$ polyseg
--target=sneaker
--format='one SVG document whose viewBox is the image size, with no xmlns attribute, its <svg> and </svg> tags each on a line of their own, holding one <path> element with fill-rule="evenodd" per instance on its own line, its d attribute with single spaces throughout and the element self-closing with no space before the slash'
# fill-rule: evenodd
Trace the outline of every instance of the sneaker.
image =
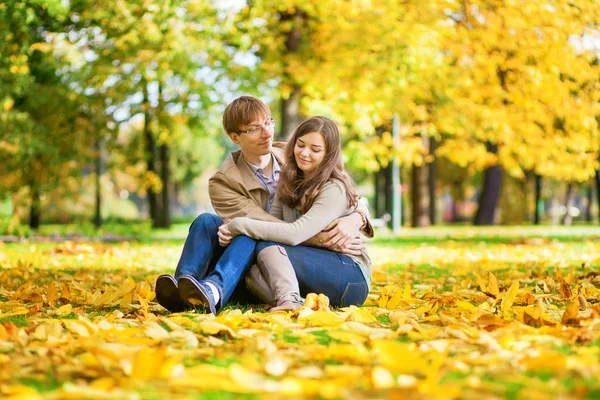
<svg viewBox="0 0 600 400">
<path fill-rule="evenodd" d="M 189 308 L 180 297 L 177 282 L 174 277 L 168 274 L 163 274 L 158 277 L 156 281 L 156 286 L 155 290 L 156 294 L 156 299 L 159 304 L 171 312 L 181 312 Z"/>
<path fill-rule="evenodd" d="M 214 302 L 211 288 L 207 284 L 202 281 L 199 281 L 191 275 L 183 275 L 178 279 L 179 294 L 184 303 L 192 307 L 208 309 L 212 314 L 217 315 L 216 306 Z"/>
</svg>

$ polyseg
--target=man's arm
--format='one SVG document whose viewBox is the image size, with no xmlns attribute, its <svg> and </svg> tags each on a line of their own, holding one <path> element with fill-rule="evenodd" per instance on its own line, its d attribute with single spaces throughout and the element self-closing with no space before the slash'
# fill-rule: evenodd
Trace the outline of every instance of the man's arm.
<svg viewBox="0 0 600 400">
<path fill-rule="evenodd" d="M 259 220 L 275 222 L 280 222 L 282 221 L 272 216 L 264 210 L 251 199 L 233 189 L 229 183 L 227 177 L 221 174 L 217 174 L 209 179 L 209 196 L 213 207 L 218 215 L 225 221 L 238 217 L 246 217 Z"/>
</svg>

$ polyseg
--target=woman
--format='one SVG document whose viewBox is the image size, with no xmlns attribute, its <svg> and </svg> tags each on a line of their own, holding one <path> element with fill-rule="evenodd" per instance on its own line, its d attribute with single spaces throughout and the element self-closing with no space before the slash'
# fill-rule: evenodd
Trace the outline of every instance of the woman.
<svg viewBox="0 0 600 400">
<path fill-rule="evenodd" d="M 324 249 L 298 245 L 325 229 L 335 219 L 353 212 L 356 208 L 359 197 L 348 174 L 344 171 L 339 132 L 334 122 L 327 118 L 318 116 L 307 119 L 298 126 L 285 150 L 285 164 L 282 168 L 276 196 L 269 214 L 281 219 L 284 223 L 259 221 L 244 217 L 234 219 L 220 228 L 219 238 L 225 245 L 234 236 L 243 235 L 262 240 L 256 247 L 258 267 L 272 290 L 277 307 L 272 310 L 297 309 L 303 302 L 301 295 L 313 292 L 327 294 L 332 305 L 343 306 L 362 304 L 368 295 L 371 278 L 371 261 L 365 249 L 361 250 L 358 256 L 350 256 Z"/>
</svg>

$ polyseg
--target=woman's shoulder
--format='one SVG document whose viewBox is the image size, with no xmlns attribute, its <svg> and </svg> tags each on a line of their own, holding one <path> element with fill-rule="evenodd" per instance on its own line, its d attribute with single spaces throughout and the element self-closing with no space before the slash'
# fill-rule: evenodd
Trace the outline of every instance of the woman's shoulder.
<svg viewBox="0 0 600 400">
<path fill-rule="evenodd" d="M 325 182 L 321 188 L 320 194 L 327 195 L 325 194 L 332 195 L 340 195 L 345 196 L 346 190 L 344 183 L 337 179 L 333 178 Z"/>
</svg>

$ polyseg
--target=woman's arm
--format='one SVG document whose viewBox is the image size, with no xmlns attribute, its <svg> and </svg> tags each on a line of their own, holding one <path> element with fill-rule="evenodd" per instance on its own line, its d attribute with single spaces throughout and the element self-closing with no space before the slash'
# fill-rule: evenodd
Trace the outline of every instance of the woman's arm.
<svg viewBox="0 0 600 400">
<path fill-rule="evenodd" d="M 247 218 L 235 218 L 226 226 L 233 235 L 242 234 L 256 239 L 274 241 L 290 245 L 297 245 L 316 235 L 335 219 L 341 216 L 347 209 L 347 200 L 345 195 L 345 191 L 339 184 L 332 182 L 328 182 L 322 189 L 315 200 L 311 208 L 300 218 L 292 223 L 276 223 L 254 220 Z"/>
</svg>

